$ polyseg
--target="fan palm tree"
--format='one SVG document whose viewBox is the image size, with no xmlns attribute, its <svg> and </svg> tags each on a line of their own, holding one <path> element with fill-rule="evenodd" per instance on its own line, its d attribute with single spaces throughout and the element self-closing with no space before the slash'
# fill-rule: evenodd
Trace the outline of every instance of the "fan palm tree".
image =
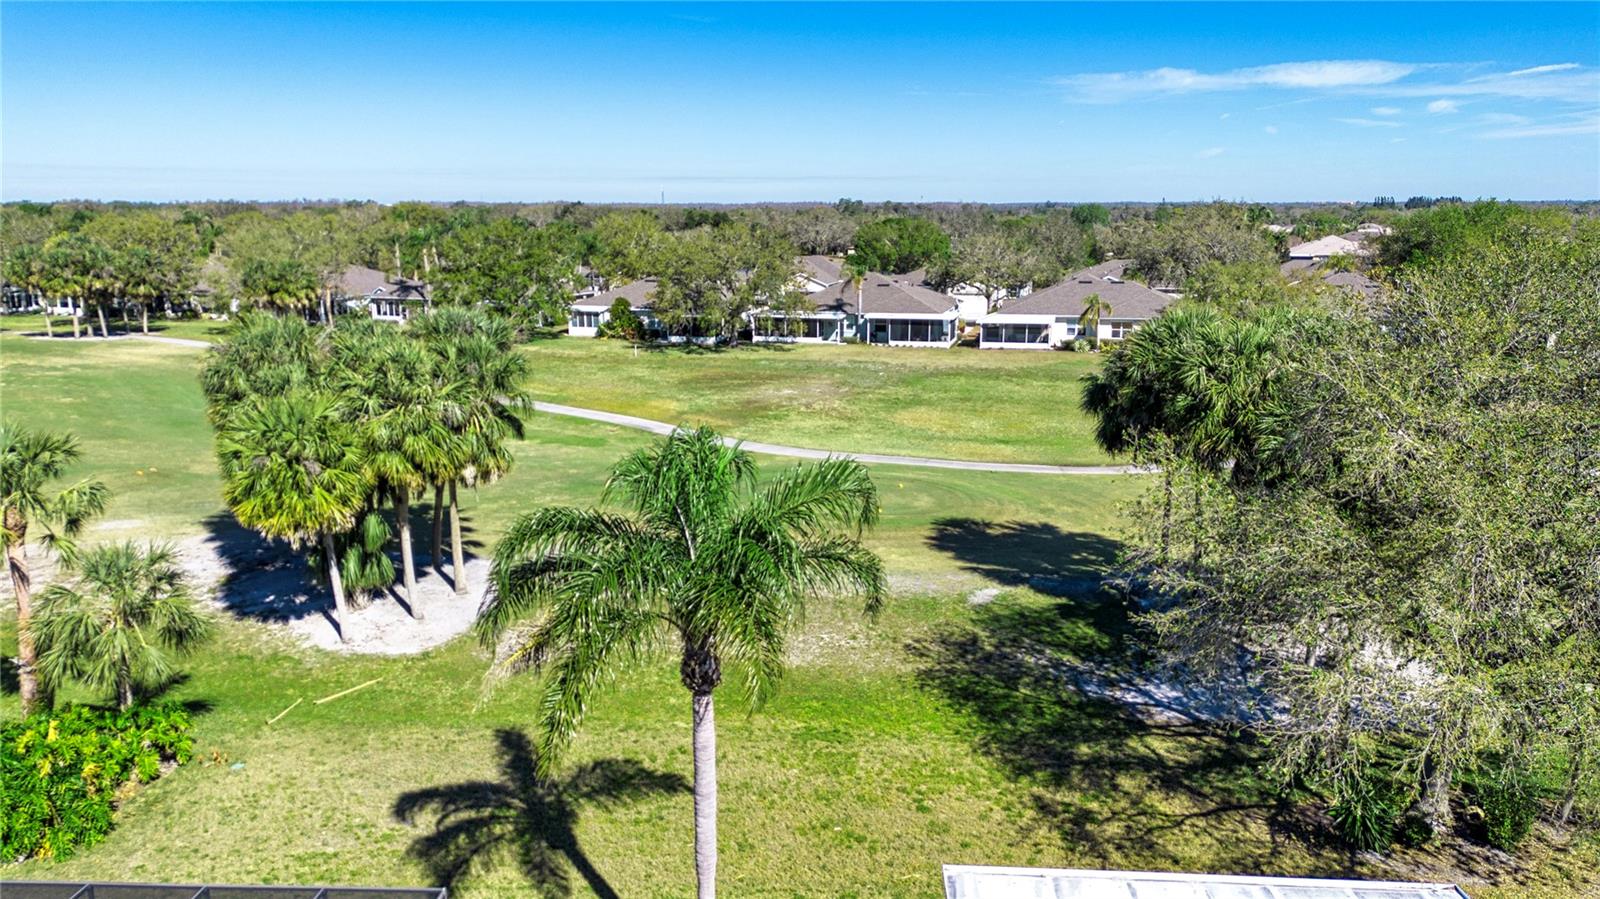
<svg viewBox="0 0 1600 899">
<path fill-rule="evenodd" d="M 29 245 L 15 247 L 7 256 L 4 263 L 4 275 L 7 280 L 21 287 L 31 295 L 38 298 L 42 301 L 43 316 L 47 337 L 53 337 L 53 327 L 48 298 L 44 295 L 47 276 L 44 257 L 40 247 Z"/>
<path fill-rule="evenodd" d="M 493 481 L 510 470 L 513 458 L 505 444 L 508 439 L 524 436 L 522 415 L 532 409 L 532 399 L 525 386 L 528 372 L 527 356 L 515 351 L 515 331 L 509 323 L 480 311 L 445 307 L 413 319 L 408 325 L 437 357 L 440 378 L 454 385 L 453 402 L 446 407 L 453 414 L 444 422 L 458 438 L 455 470 L 445 484 L 436 484 L 433 525 L 433 564 L 437 567 L 440 553 L 442 489 L 447 487 L 451 538 L 452 570 L 455 591 L 459 596 L 468 592 L 457 492 L 458 484 L 474 485 Z"/>
<path fill-rule="evenodd" d="M 424 347 L 397 329 L 369 320 L 335 324 L 333 377 L 345 411 L 359 432 L 363 459 L 373 479 L 391 498 L 401 552 L 401 574 L 407 602 L 415 619 L 426 617 L 416 586 L 413 538 L 410 517 L 411 499 L 416 491 L 454 477 L 465 451 L 460 438 L 449 425 L 464 415 L 452 384 L 438 380 L 436 360 Z"/>
<path fill-rule="evenodd" d="M 1092 330 L 1092 337 L 1094 349 L 1098 351 L 1101 345 L 1100 325 L 1103 317 L 1112 313 L 1112 306 L 1097 293 L 1091 293 L 1085 300 L 1085 307 L 1079 318 L 1079 324 L 1080 330 Z"/>
<path fill-rule="evenodd" d="M 0 531 L 17 606 L 20 695 L 23 715 L 52 705 L 47 685 L 41 684 L 37 671 L 38 659 L 32 627 L 31 579 L 26 547 L 31 527 L 38 526 L 38 541 L 69 559 L 73 556 L 72 539 L 89 520 L 103 511 L 110 492 L 97 480 L 82 480 L 64 487 L 56 486 L 80 455 L 77 439 L 69 434 L 35 432 L 6 422 L 0 425 Z"/>
<path fill-rule="evenodd" d="M 54 584 L 41 595 L 35 623 L 42 670 L 51 681 L 77 680 L 95 689 L 115 692 L 119 709 L 126 710 L 133 706 L 136 688 L 158 685 L 173 675 L 172 656 L 186 654 L 210 633 L 211 622 L 202 614 L 170 547 L 141 548 L 130 542 L 93 548 L 72 560 L 69 567 L 75 576 L 72 584 Z"/>
<path fill-rule="evenodd" d="M 610 476 L 603 500 L 623 500 L 635 514 L 548 507 L 519 518 L 495 550 L 490 593 L 477 626 L 485 643 L 494 643 L 518 625 L 497 668 L 508 672 L 537 666 L 549 672 L 544 686 L 539 759 L 545 772 L 576 730 L 596 690 L 624 661 L 660 647 L 678 655 L 680 680 L 691 695 L 696 873 L 700 898 L 715 896 L 717 798 L 713 693 L 721 682 L 724 660 L 741 664 L 746 697 L 757 706 L 775 689 L 782 674 L 787 637 L 811 594 L 855 588 L 864 593 L 869 614 L 881 604 L 883 577 L 880 561 L 859 542 L 859 533 L 877 519 L 877 494 L 864 466 L 840 458 L 792 468 L 758 486 L 751 456 L 707 430 L 680 431 L 619 461 Z"/>
<path fill-rule="evenodd" d="M 226 341 L 209 349 L 201 371 L 201 382 L 212 421 L 218 424 L 232 412 L 246 407 L 250 399 L 312 389 L 322 379 L 327 349 L 323 330 L 313 326 L 300 316 L 280 317 L 260 311 L 246 311 L 239 318 Z"/>
<path fill-rule="evenodd" d="M 355 431 L 343 418 L 332 396 L 299 391 L 253 399 L 223 422 L 217 437 L 217 450 L 224 479 L 224 497 L 239 523 L 270 538 L 284 539 L 297 548 L 309 542 L 320 541 L 335 602 L 340 640 L 348 640 L 348 609 L 334 536 L 350 528 L 373 488 Z"/>
</svg>

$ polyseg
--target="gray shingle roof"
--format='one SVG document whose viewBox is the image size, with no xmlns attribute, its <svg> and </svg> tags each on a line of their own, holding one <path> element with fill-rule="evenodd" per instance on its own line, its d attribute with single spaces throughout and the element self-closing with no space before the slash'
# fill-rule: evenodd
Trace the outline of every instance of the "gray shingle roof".
<svg viewBox="0 0 1600 899">
<path fill-rule="evenodd" d="M 348 265 L 339 278 L 339 289 L 344 296 L 351 298 L 366 298 L 403 300 L 426 300 L 428 291 L 427 285 L 415 280 L 403 278 L 391 279 L 382 271 L 362 266 Z"/>
<path fill-rule="evenodd" d="M 957 301 L 951 297 L 908 280 L 910 275 L 894 276 L 870 273 L 863 279 L 861 290 L 862 305 L 867 315 L 882 314 L 925 314 L 935 317 L 942 317 L 954 309 Z M 857 289 L 851 281 L 841 281 L 805 297 L 820 310 L 834 310 L 849 313 L 856 313 Z"/>
<path fill-rule="evenodd" d="M 1103 316 L 1106 320 L 1144 320 L 1153 318 L 1174 301 L 1172 296 L 1154 290 L 1142 284 L 1103 274 L 1096 275 L 1097 270 L 1115 270 L 1114 263 L 1120 262 L 1124 268 L 1126 261 L 1114 260 L 1076 273 L 1060 283 L 1006 303 L 1000 311 L 1004 314 L 1070 316 L 1080 315 L 1084 310 L 1086 300 L 1092 294 L 1098 294 L 1110 307 L 1110 312 Z"/>
<path fill-rule="evenodd" d="M 1376 296 L 1381 292 L 1382 288 L 1378 282 L 1360 273 L 1345 271 L 1334 271 L 1323 276 L 1323 282 L 1332 286 L 1356 291 L 1368 297 Z"/>
<path fill-rule="evenodd" d="M 659 280 L 653 277 L 646 277 L 608 290 L 583 299 L 573 304 L 576 307 L 605 310 L 610 308 L 618 298 L 625 298 L 635 312 L 647 310 L 652 306 L 654 292 Z"/>
<path fill-rule="evenodd" d="M 830 257 L 823 255 L 808 255 L 800 258 L 799 263 L 804 273 L 824 284 L 833 284 L 841 279 L 842 263 Z"/>
</svg>

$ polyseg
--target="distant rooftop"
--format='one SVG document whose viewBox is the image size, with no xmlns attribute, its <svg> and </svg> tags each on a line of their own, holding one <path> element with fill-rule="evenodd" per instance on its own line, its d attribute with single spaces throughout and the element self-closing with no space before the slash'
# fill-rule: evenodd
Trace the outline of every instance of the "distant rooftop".
<svg viewBox="0 0 1600 899">
<path fill-rule="evenodd" d="M 1185 873 L 1141 872 L 944 865 L 946 899 L 1467 899 L 1467 894 L 1454 884 L 1189 874 Z"/>
</svg>

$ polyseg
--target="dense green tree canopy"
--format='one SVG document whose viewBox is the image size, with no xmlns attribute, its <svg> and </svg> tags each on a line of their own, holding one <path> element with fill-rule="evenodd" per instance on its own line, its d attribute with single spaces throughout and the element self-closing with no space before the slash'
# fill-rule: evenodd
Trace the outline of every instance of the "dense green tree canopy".
<svg viewBox="0 0 1600 899">
<path fill-rule="evenodd" d="M 887 273 L 906 273 L 942 260 L 950 254 L 950 237 L 936 223 L 922 218 L 892 217 L 863 224 L 856 232 L 854 243 L 854 253 L 862 258 L 871 270 Z"/>
</svg>

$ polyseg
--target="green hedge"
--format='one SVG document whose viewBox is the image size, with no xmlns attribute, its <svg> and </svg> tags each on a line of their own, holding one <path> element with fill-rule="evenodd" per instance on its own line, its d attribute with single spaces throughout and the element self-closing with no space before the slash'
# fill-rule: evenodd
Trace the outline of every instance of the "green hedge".
<svg viewBox="0 0 1600 899">
<path fill-rule="evenodd" d="M 67 858 L 77 848 L 95 844 L 111 830 L 113 811 L 121 789 L 131 781 L 146 783 L 159 776 L 163 761 L 185 762 L 192 754 L 191 717 L 180 705 L 156 705 L 121 712 L 72 707 L 0 726 L 0 860 L 15 861 L 36 857 Z"/>
</svg>

